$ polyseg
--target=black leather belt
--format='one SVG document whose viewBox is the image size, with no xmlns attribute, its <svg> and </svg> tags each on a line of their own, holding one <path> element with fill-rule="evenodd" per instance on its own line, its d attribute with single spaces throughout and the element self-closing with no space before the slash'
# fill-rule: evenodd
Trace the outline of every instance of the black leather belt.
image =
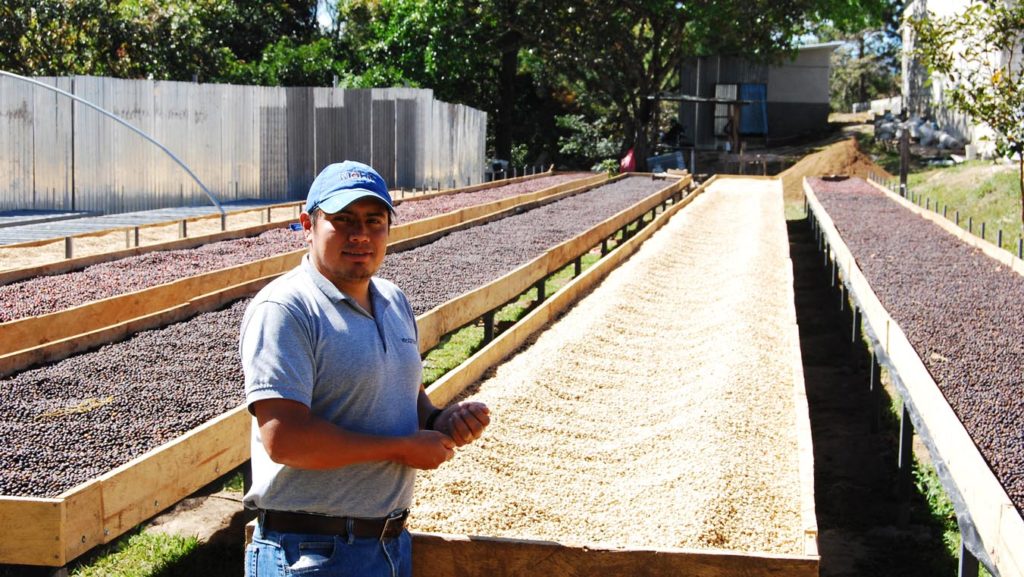
<svg viewBox="0 0 1024 577">
<path fill-rule="evenodd" d="M 260 512 L 260 525 L 262 530 L 287 533 L 296 533 L 336 535 L 346 538 L 350 535 L 360 538 L 369 538 L 388 539 L 397 537 L 403 530 L 409 511 L 405 509 L 393 513 L 387 517 L 370 519 L 350 517 L 337 517 L 295 512 L 265 510 Z"/>
</svg>

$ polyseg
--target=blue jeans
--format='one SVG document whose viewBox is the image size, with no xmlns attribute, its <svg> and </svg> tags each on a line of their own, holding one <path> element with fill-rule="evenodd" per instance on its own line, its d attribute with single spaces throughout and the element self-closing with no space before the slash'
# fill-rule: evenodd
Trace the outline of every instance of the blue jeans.
<svg viewBox="0 0 1024 577">
<path fill-rule="evenodd" d="M 411 537 L 408 531 L 404 531 L 396 538 L 380 540 L 376 538 L 346 538 L 330 535 L 287 533 L 269 531 L 264 534 L 257 524 L 251 543 L 246 547 L 245 562 L 245 577 L 270 577 L 307 575 L 321 577 L 412 577 Z"/>
</svg>

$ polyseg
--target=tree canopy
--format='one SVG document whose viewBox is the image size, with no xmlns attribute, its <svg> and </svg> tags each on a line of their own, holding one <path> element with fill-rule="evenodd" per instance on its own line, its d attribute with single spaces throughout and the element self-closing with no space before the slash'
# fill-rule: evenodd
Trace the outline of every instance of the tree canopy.
<svg viewBox="0 0 1024 577">
<path fill-rule="evenodd" d="M 242 73 L 241 68 L 258 65 L 267 49 L 283 42 L 302 44 L 313 41 L 319 34 L 316 18 L 316 0 L 7 0 L 0 7 L 0 68 L 17 73 L 36 75 L 88 74 L 127 78 L 148 78 L 168 80 L 232 81 L 232 73 Z"/>
<path fill-rule="evenodd" d="M 317 24 L 317 0 L 11 0 L 0 6 L 0 68 L 33 75 L 83 74 L 274 85 L 326 85 L 336 80 L 343 86 L 409 86 L 433 89 L 439 98 L 488 111 L 492 152 L 500 158 L 537 162 L 559 160 L 559 141 L 582 131 L 619 143 L 619 154 L 632 147 L 642 163 L 656 129 L 650 97 L 678 83 L 679 66 L 689 57 L 715 54 L 742 55 L 758 63 L 786 56 L 815 23 L 827 20 L 837 30 L 858 30 L 878 21 L 891 0 L 634 0 L 327 0 L 326 7 L 333 19 L 328 27 Z M 568 146 L 578 162 L 583 148 Z"/>
</svg>

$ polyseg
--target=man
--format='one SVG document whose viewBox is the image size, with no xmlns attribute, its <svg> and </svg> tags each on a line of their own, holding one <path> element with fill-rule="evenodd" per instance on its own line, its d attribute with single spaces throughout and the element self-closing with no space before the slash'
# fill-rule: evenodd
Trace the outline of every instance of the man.
<svg viewBox="0 0 1024 577">
<path fill-rule="evenodd" d="M 423 389 L 415 319 L 405 295 L 392 283 L 373 276 L 383 261 L 394 208 L 384 180 L 368 165 L 348 161 L 327 166 L 313 182 L 300 220 L 310 249 L 299 266 L 268 285 L 252 300 L 243 319 L 240 341 L 248 408 L 253 415 L 252 459 L 253 485 L 244 498 L 246 507 L 259 510 L 258 525 L 246 553 L 246 575 L 262 577 L 300 570 L 309 575 L 411 576 L 411 539 L 404 526 L 411 500 L 416 469 L 434 469 L 453 457 L 455 448 L 478 439 L 489 422 L 489 411 L 483 403 L 462 402 L 441 410 L 434 407 Z"/>
</svg>

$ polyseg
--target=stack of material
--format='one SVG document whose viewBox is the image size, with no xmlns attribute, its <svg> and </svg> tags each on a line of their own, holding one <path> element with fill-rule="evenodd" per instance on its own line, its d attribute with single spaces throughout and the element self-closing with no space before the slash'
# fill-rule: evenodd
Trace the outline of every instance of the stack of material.
<svg viewBox="0 0 1024 577">
<path fill-rule="evenodd" d="M 635 256 L 610 275 L 602 285 L 482 384 L 470 397 L 489 404 L 493 423 L 479 442 L 461 449 L 453 461 L 419 476 L 412 528 L 419 531 L 518 538 L 621 547 L 705 548 L 803 555 L 798 419 L 803 386 L 793 300 L 781 185 L 776 181 L 738 180 L 715 184 L 650 239 Z"/>
</svg>

